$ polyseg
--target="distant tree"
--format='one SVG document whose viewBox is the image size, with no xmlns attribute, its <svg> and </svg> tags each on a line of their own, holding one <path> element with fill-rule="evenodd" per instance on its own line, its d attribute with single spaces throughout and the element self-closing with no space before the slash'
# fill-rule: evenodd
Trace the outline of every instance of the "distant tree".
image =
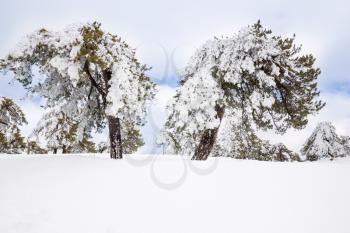
<svg viewBox="0 0 350 233">
<path fill-rule="evenodd" d="M 303 161 L 299 154 L 288 149 L 284 144 L 281 143 L 277 143 L 279 144 L 273 145 L 270 149 L 270 153 L 273 157 L 272 161 L 282 161 L 280 162 L 286 161 L 290 162 L 292 161 L 296 161 L 301 162 Z"/>
<path fill-rule="evenodd" d="M 23 124 L 27 124 L 24 113 L 21 109 L 12 99 L 4 97 L 0 97 L 0 153 L 5 153 L 12 154 L 23 153 L 26 147 L 26 144 L 19 128 L 19 126 L 22 126 Z"/>
<path fill-rule="evenodd" d="M 340 136 L 341 140 L 341 144 L 344 145 L 345 150 L 348 156 L 349 155 L 350 157 L 350 136 Z"/>
<path fill-rule="evenodd" d="M 95 143 L 89 139 L 91 138 L 87 136 L 84 136 L 82 140 L 77 143 L 73 144 L 67 148 L 67 153 L 97 153 L 97 149 Z"/>
<path fill-rule="evenodd" d="M 101 141 L 103 142 L 100 142 L 98 143 L 97 148 L 98 153 L 105 153 L 109 152 L 109 147 L 108 143 Z"/>
<path fill-rule="evenodd" d="M 45 143 L 47 148 L 55 154 L 60 150 L 61 150 L 63 154 L 70 153 L 96 153 L 95 144 L 88 139 L 92 137 L 88 132 L 84 132 L 83 135 L 78 135 L 77 133 L 79 125 L 79 122 L 75 121 L 67 116 L 64 112 L 61 111 L 59 107 L 50 110 L 49 112 L 45 113 L 38 123 L 31 136 L 38 139 L 35 141 L 38 141 L 42 138 Z M 77 137 L 82 136 L 82 138 Z"/>
<path fill-rule="evenodd" d="M 132 125 L 128 124 L 123 125 L 121 130 L 122 138 L 122 143 L 123 153 L 126 154 L 131 154 L 137 151 L 139 147 L 143 146 L 144 145 L 144 141 L 142 140 L 142 136 L 139 130 L 135 129 Z"/>
<path fill-rule="evenodd" d="M 317 126 L 311 135 L 307 140 L 303 146 L 301 153 L 305 156 L 307 160 L 313 161 L 318 160 L 324 158 L 329 158 L 333 159 L 337 157 L 342 157 L 350 155 L 350 146 L 349 142 L 348 137 L 342 137 L 337 134 L 333 125 L 329 122 L 320 122 Z"/>
<path fill-rule="evenodd" d="M 135 51 L 119 37 L 103 30 L 98 22 L 79 25 L 73 25 L 60 32 L 55 32 L 41 29 L 29 35 L 19 45 L 16 50 L 8 55 L 0 64 L 0 69 L 14 72 L 15 78 L 19 81 L 31 92 L 36 93 L 45 98 L 46 102 L 45 108 L 60 107 L 61 112 L 78 123 L 77 130 L 77 138 L 82 140 L 84 135 L 94 129 L 99 133 L 107 124 L 109 131 L 109 139 L 111 147 L 110 154 L 111 158 L 122 158 L 122 143 L 121 128 L 127 123 L 134 132 L 139 131 L 139 127 L 145 123 L 146 104 L 153 99 L 155 92 L 155 86 L 145 74 L 148 69 L 145 65 L 141 65 L 135 57 Z M 33 67 L 40 72 L 42 76 L 36 76 Z"/>
<path fill-rule="evenodd" d="M 64 153 L 68 153 L 67 152 L 68 147 L 75 143 L 78 143 L 79 139 L 78 140 L 76 136 L 77 126 L 78 123 L 76 123 L 72 120 L 63 112 L 58 108 L 58 111 L 52 110 L 44 114 L 38 123 L 32 134 L 32 138 L 37 138 L 36 142 L 42 138 L 47 148 L 55 154 L 60 150 Z"/>
<path fill-rule="evenodd" d="M 46 154 L 49 152 L 46 149 L 41 147 L 37 142 L 32 140 L 28 140 L 26 146 L 27 149 L 26 153 L 29 154 Z"/>
<path fill-rule="evenodd" d="M 217 136 L 222 140 L 217 140 L 213 148 L 212 155 L 218 157 L 224 156 L 225 157 L 230 157 L 238 159 L 260 160 L 263 161 L 301 161 L 300 156 L 296 153 L 288 149 L 285 145 L 281 143 L 274 145 L 270 144 L 270 142 L 266 140 L 262 140 L 257 136 L 252 128 L 242 127 L 245 125 L 239 124 L 229 117 L 223 119 L 223 121 Z"/>
<path fill-rule="evenodd" d="M 217 137 L 222 120 L 230 115 L 235 116 L 230 119 L 239 119 L 238 123 L 243 125 L 241 128 L 273 129 L 278 133 L 283 133 L 290 127 L 301 129 L 308 123 L 307 117 L 311 114 L 317 113 L 325 104 L 316 100 L 318 93 L 316 80 L 321 71 L 314 67 L 315 58 L 311 55 L 300 55 L 301 47 L 295 45 L 294 38 L 284 38 L 273 35 L 271 31 L 265 30 L 259 22 L 240 30 L 235 36 L 220 39 L 216 38 L 207 42 L 197 50 L 190 60 L 182 75 L 180 85 L 172 102 L 168 107 L 169 114 L 164 128 L 168 134 L 169 144 L 179 152 L 193 154 L 193 159 L 204 160 L 209 156 L 217 140 L 224 140 Z"/>
</svg>

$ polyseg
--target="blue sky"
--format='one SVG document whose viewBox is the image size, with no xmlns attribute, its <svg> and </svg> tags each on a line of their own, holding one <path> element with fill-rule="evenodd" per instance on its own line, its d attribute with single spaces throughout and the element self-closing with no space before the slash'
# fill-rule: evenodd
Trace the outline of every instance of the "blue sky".
<svg viewBox="0 0 350 233">
<path fill-rule="evenodd" d="M 62 0 L 58 1 L 14 0 L 8 1 L 0 0 L 0 57 L 5 56 L 23 36 L 38 28 L 46 27 L 53 30 L 59 30 L 72 23 L 98 20 L 106 30 L 118 34 L 132 46 L 137 48 L 137 53 L 141 61 L 153 67 L 150 75 L 160 86 L 161 90 L 156 102 L 152 109 L 155 118 L 164 119 L 164 106 L 173 93 L 177 81 L 178 73 L 185 65 L 192 53 L 203 43 L 214 36 L 231 35 L 242 27 L 255 22 L 260 19 L 265 27 L 271 28 L 274 33 L 285 36 L 296 34 L 297 41 L 303 45 L 303 52 L 312 53 L 317 57 L 317 65 L 323 70 L 319 80 L 322 98 L 327 101 L 327 107 L 317 116 L 311 118 L 309 126 L 303 131 L 295 133 L 293 140 L 293 131 L 279 139 L 296 148 L 301 144 L 299 133 L 306 137 L 318 121 L 325 120 L 334 122 L 339 132 L 350 135 L 350 77 L 349 73 L 350 61 L 350 15 L 348 11 L 350 7 L 349 0 L 317 1 L 296 0 L 292 1 L 274 0 L 256 0 L 226 1 L 222 0 L 208 1 L 187 1 L 183 0 L 171 1 L 152 0 L 144 1 L 108 1 L 104 0 L 96 1 L 74 1 Z M 0 95 L 15 98 L 27 113 L 30 123 L 24 130 L 27 134 L 35 126 L 35 122 L 40 118 L 41 110 L 38 106 L 38 100 L 20 100 L 25 94 L 23 89 L 16 83 L 9 85 L 11 75 L 0 75 Z M 145 127 L 146 143 L 151 144 L 155 136 L 155 130 Z M 276 140 L 275 136 L 270 133 L 264 135 L 272 140 Z"/>
</svg>

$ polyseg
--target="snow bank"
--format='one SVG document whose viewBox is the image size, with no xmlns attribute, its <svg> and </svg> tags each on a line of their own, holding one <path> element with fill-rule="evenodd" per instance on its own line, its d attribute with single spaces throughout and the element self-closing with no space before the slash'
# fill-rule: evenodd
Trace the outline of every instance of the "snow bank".
<svg viewBox="0 0 350 233">
<path fill-rule="evenodd" d="M 349 185 L 350 169 L 350 158 L 337 159 L 331 162 L 327 160 L 317 162 L 293 163 L 282 163 L 236 160 L 228 158 L 212 158 L 207 161 L 192 161 L 185 157 L 175 156 L 149 156 L 127 157 L 122 160 L 111 160 L 104 156 L 14 156 L 0 155 L 0 233 L 118 233 L 148 233 L 178 233 L 183 232 L 196 233 L 244 232 L 293 233 L 328 232 L 346 233 L 350 232 L 350 189 Z"/>
</svg>

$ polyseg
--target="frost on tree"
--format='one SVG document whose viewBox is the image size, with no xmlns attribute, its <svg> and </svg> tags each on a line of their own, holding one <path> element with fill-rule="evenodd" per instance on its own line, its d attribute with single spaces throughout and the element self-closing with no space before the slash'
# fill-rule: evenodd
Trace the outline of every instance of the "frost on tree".
<svg viewBox="0 0 350 233">
<path fill-rule="evenodd" d="M 27 123 L 25 116 L 21 108 L 10 99 L 5 97 L 0 97 L 0 153 L 6 153 L 13 154 L 22 153 L 25 151 L 26 145 L 24 138 L 21 134 L 19 127 L 20 126 Z"/>
<path fill-rule="evenodd" d="M 146 104 L 154 98 L 155 86 L 145 74 L 148 69 L 145 65 L 141 65 L 135 57 L 135 51 L 117 36 L 103 30 L 97 22 L 80 25 L 73 25 L 59 32 L 50 31 L 43 29 L 36 31 L 25 38 L 19 45 L 16 50 L 9 54 L 2 63 L 2 69 L 12 71 L 17 79 L 31 92 L 39 94 L 46 99 L 46 108 L 52 108 L 59 105 L 61 111 L 68 117 L 79 123 L 77 130 L 77 140 L 82 140 L 84 135 L 93 129 L 100 131 L 108 124 L 111 148 L 110 152 L 111 158 L 122 158 L 122 140 L 121 129 L 124 124 L 131 126 L 132 130 L 139 131 L 139 127 L 145 123 Z M 34 75 L 33 67 L 42 75 Z"/>
<path fill-rule="evenodd" d="M 295 45 L 294 38 L 284 38 L 273 35 L 271 31 L 263 28 L 259 22 L 254 25 L 244 28 L 231 37 L 209 40 L 195 52 L 182 74 L 182 80 L 172 102 L 168 107 L 168 116 L 165 129 L 169 136 L 169 144 L 178 152 L 188 154 L 194 154 L 193 159 L 203 160 L 209 156 L 216 142 L 225 139 L 225 135 L 218 136 L 219 129 L 222 121 L 227 117 L 234 118 L 243 128 L 274 129 L 278 133 L 283 133 L 290 127 L 298 129 L 303 128 L 307 123 L 307 116 L 317 112 L 325 105 L 320 101 L 315 100 L 319 93 L 317 89 L 316 79 L 320 73 L 319 69 L 314 67 L 315 58 L 311 55 L 300 55 L 301 47 Z"/>
<path fill-rule="evenodd" d="M 45 144 L 47 149 L 55 154 L 60 150 L 63 154 L 68 153 L 96 153 L 95 144 L 89 139 L 91 138 L 89 132 L 84 132 L 83 136 L 82 138 L 78 138 L 77 134 L 79 123 L 73 119 L 69 118 L 65 113 L 60 110 L 60 106 L 55 108 L 51 109 L 43 115 L 43 116 L 32 133 L 31 138 L 35 139 L 34 141 L 40 144 Z"/>
<path fill-rule="evenodd" d="M 338 157 L 342 157 L 350 155 L 350 144 L 349 137 L 338 136 L 333 125 L 329 122 L 320 122 L 315 129 L 312 134 L 305 143 L 301 151 L 304 156 L 305 156 L 307 160 L 313 161 L 318 160 L 324 158 L 330 158 L 332 159 Z"/>
<path fill-rule="evenodd" d="M 220 128 L 217 137 L 221 140 L 217 140 L 214 145 L 212 152 L 211 151 L 212 156 L 218 157 L 223 156 L 239 159 L 259 160 L 264 161 L 289 161 L 287 162 L 296 161 L 301 161 L 300 156 L 296 153 L 288 149 L 285 145 L 281 143 L 275 145 L 271 145 L 269 141 L 260 139 L 255 133 L 253 129 L 246 127 L 242 127 L 242 124 L 236 121 L 240 118 L 235 118 L 230 114 L 222 120 Z"/>
</svg>

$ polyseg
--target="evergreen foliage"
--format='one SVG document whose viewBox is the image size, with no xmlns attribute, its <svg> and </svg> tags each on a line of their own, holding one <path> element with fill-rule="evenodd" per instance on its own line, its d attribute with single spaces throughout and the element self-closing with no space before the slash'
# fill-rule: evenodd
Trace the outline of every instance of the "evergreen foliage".
<svg viewBox="0 0 350 233">
<path fill-rule="evenodd" d="M 320 122 L 317 126 L 311 135 L 307 140 L 303 146 L 301 152 L 307 160 L 313 161 L 325 158 L 329 158 L 333 159 L 339 157 L 350 156 L 350 142 L 349 137 L 340 136 L 336 133 L 335 128 L 330 122 Z"/>
<path fill-rule="evenodd" d="M 27 123 L 24 113 L 21 109 L 12 99 L 4 97 L 0 97 L 0 153 L 4 153 L 13 154 L 23 153 L 26 147 L 26 144 L 24 138 L 21 134 L 19 127 Z"/>
<path fill-rule="evenodd" d="M 311 114 L 317 113 L 325 104 L 316 99 L 319 94 L 316 81 L 321 69 L 314 67 L 315 58 L 311 54 L 301 55 L 301 46 L 295 45 L 294 37 L 288 38 L 273 35 L 271 30 L 264 29 L 260 22 L 242 29 L 232 37 L 222 38 L 216 38 L 208 41 L 195 52 L 182 74 L 180 85 L 168 109 L 169 114 L 165 126 L 165 130 L 168 134 L 168 144 L 177 152 L 194 155 L 193 159 L 206 159 L 212 151 L 215 144 L 225 139 L 225 135 L 218 136 L 222 122 L 226 118 L 232 119 L 234 126 L 244 129 L 273 129 L 278 133 L 285 133 L 288 128 L 302 129 L 307 123 L 307 117 Z M 248 139 L 254 141 L 255 137 Z M 227 131 L 236 129 L 232 128 Z"/>
<path fill-rule="evenodd" d="M 56 107 L 67 117 L 76 123 L 76 140 L 82 143 L 85 135 L 89 135 L 92 130 L 99 132 L 107 125 L 109 126 L 109 136 L 111 147 L 111 158 L 122 158 L 122 137 L 121 132 L 122 128 L 127 126 L 132 135 L 139 135 L 140 126 L 144 125 L 147 104 L 153 99 L 155 92 L 155 85 L 145 73 L 149 68 L 139 63 L 135 55 L 135 51 L 118 36 L 104 31 L 98 22 L 84 24 L 72 25 L 61 31 L 57 32 L 41 29 L 27 36 L 14 51 L 7 55 L 5 59 L 1 61 L 0 69 L 12 72 L 17 80 L 30 92 L 36 93 L 45 98 L 46 102 L 45 108 L 50 111 Z M 60 134 L 59 140 L 70 140 L 65 138 L 70 134 L 68 129 L 62 129 L 66 133 Z M 37 68 L 42 75 L 38 77 L 33 71 L 33 67 Z M 140 143 L 132 145 L 138 147 Z"/>
</svg>

